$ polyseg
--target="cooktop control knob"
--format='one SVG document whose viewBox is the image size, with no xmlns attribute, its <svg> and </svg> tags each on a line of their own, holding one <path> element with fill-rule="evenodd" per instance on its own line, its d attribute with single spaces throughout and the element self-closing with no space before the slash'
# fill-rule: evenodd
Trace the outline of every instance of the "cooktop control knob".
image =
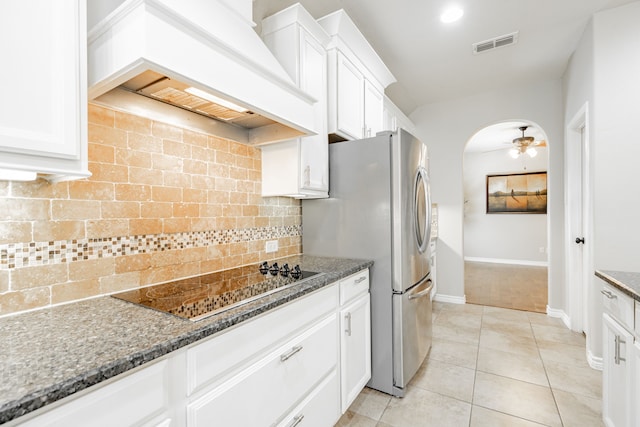
<svg viewBox="0 0 640 427">
<path fill-rule="evenodd" d="M 291 277 L 295 279 L 299 279 L 302 275 L 302 272 L 299 266 L 300 265 L 296 265 L 291 269 L 290 273 Z"/>
<path fill-rule="evenodd" d="M 270 274 L 274 276 L 278 275 L 279 270 L 279 266 L 278 266 L 277 262 L 273 264 L 269 270 Z"/>
<path fill-rule="evenodd" d="M 261 274 L 266 275 L 269 271 L 269 267 L 268 262 L 265 261 L 260 265 L 259 270 Z"/>
<path fill-rule="evenodd" d="M 285 263 L 280 269 L 280 275 L 284 277 L 286 277 L 289 275 L 290 269 L 288 265 L 288 264 Z"/>
</svg>

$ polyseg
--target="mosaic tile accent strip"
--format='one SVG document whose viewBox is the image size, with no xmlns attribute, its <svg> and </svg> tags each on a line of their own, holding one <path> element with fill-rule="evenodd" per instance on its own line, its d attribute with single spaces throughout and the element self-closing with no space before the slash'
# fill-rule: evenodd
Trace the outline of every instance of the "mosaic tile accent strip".
<svg viewBox="0 0 640 427">
<path fill-rule="evenodd" d="M 166 250 L 203 247 L 212 245 L 234 243 L 290 237 L 302 236 L 302 228 L 299 224 L 293 226 L 267 227 L 240 229 L 199 231 L 195 232 L 185 232 L 169 234 L 144 235 L 104 238 L 52 241 L 6 244 L 0 245 L 0 270 L 7 270 L 25 267 L 47 265 L 120 256 L 134 255 Z"/>
</svg>

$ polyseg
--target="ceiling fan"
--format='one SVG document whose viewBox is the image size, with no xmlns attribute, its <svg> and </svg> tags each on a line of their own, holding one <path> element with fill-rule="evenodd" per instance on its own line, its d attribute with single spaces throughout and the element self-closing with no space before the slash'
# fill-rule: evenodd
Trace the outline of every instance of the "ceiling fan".
<svg viewBox="0 0 640 427">
<path fill-rule="evenodd" d="M 525 136 L 524 134 L 529 126 L 522 126 L 518 128 L 522 132 L 522 136 L 513 139 L 512 143 L 513 147 L 509 151 L 510 156 L 516 159 L 522 155 L 526 153 L 531 158 L 535 157 L 537 154 L 536 146 L 541 147 L 546 147 L 546 141 L 542 140 L 537 141 L 531 136 Z"/>
</svg>

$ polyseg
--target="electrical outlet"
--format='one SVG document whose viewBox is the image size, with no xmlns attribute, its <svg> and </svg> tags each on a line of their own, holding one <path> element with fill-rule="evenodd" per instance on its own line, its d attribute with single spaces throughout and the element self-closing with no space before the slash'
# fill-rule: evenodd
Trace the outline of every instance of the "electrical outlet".
<svg viewBox="0 0 640 427">
<path fill-rule="evenodd" d="M 265 245 L 265 252 L 268 253 L 276 252 L 278 249 L 278 240 L 270 240 L 272 241 L 267 241 Z"/>
</svg>

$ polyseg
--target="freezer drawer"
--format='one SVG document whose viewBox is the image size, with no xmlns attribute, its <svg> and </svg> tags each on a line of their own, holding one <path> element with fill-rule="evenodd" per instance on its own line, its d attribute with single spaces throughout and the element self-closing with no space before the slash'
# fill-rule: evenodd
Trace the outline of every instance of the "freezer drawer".
<svg viewBox="0 0 640 427">
<path fill-rule="evenodd" d="M 432 305 L 430 297 L 432 286 L 431 278 L 427 276 L 422 282 L 410 289 L 405 293 L 393 295 L 393 342 L 394 387 L 398 392 L 399 397 L 405 394 L 400 389 L 404 389 L 424 360 L 431 346 L 432 338 Z"/>
</svg>

